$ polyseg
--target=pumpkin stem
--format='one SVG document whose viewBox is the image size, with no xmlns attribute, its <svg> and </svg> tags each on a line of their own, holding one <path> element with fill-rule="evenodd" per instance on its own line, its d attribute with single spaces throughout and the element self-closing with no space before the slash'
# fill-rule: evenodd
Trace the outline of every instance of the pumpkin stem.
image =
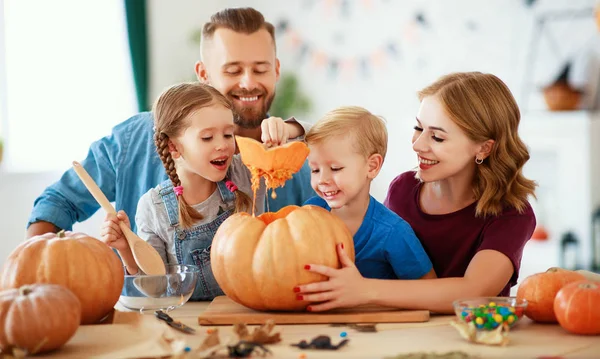
<svg viewBox="0 0 600 359">
<path fill-rule="evenodd" d="M 62 230 L 57 233 L 57 237 L 60 238 L 64 238 L 65 236 L 65 231 L 64 229 Z"/>
<path fill-rule="evenodd" d="M 22 285 L 19 289 L 19 295 L 24 296 L 25 296 L 29 295 L 32 291 L 32 290 L 31 286 L 27 285 L 23 286 Z"/>
<path fill-rule="evenodd" d="M 546 272 L 550 272 L 551 273 L 553 272 L 564 271 L 564 269 L 559 267 L 553 267 L 549 268 Z"/>
<path fill-rule="evenodd" d="M 593 283 L 589 281 L 582 283 L 579 286 L 579 288 L 586 289 L 596 289 L 598 288 L 597 284 Z"/>
</svg>

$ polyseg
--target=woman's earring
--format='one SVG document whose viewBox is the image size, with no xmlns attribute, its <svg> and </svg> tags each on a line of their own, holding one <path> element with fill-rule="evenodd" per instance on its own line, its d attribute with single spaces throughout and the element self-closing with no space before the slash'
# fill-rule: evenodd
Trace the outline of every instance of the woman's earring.
<svg viewBox="0 0 600 359">
<path fill-rule="evenodd" d="M 476 157 L 475 159 L 475 163 L 479 165 L 483 163 L 483 158 L 480 158 Z"/>
</svg>

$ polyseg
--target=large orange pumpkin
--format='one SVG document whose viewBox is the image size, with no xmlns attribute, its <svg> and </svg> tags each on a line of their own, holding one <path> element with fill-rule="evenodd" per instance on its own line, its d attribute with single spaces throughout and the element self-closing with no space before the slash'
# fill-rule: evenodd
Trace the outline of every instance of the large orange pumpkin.
<svg viewBox="0 0 600 359">
<path fill-rule="evenodd" d="M 575 334 L 595 335 L 600 334 L 600 286 L 598 282 L 586 280 L 571 283 L 563 287 L 558 293 L 554 302 L 554 310 L 559 323 L 564 329 Z"/>
<path fill-rule="evenodd" d="M 82 309 L 81 324 L 88 324 L 95 323 L 110 313 L 119 298 L 124 282 L 124 272 L 122 264 L 117 255 L 104 243 L 99 240 L 82 233 L 62 232 L 57 234 L 49 233 L 31 238 L 20 245 L 11 253 L 4 265 L 0 280 L 0 289 L 18 288 L 26 284 L 43 283 L 61 284 L 71 290 L 80 300 Z"/>
<path fill-rule="evenodd" d="M 77 297 L 68 289 L 58 285 L 39 284 L 28 286 L 24 286 L 18 289 L 10 289 L 0 292 L 0 348 L 3 353 L 11 354 L 12 349 L 20 349 L 29 354 L 35 354 L 50 351 L 58 348 L 65 344 L 75 333 L 80 324 L 81 314 L 81 306 Z"/>
<path fill-rule="evenodd" d="M 260 176 L 265 178 L 265 183 L 267 188 L 275 188 L 284 186 L 286 180 L 291 179 L 293 174 L 299 171 L 303 165 L 309 153 L 309 149 L 305 143 L 300 141 L 295 141 L 289 142 L 281 146 L 266 149 L 263 144 L 251 138 L 236 136 L 236 141 L 240 151 L 242 161 L 249 169 L 252 175 L 252 188 L 255 192 L 259 185 Z M 275 191 L 272 196 L 275 198 Z"/>
<path fill-rule="evenodd" d="M 520 284 L 517 293 L 517 298 L 527 300 L 528 304 L 525 310 L 525 315 L 535 321 L 550 323 L 556 323 L 557 319 L 554 310 L 554 300 L 559 290 L 565 285 L 586 278 L 581 274 L 573 271 L 556 268 L 551 268 L 544 272 L 535 274 L 528 277 Z"/>
<path fill-rule="evenodd" d="M 320 264 L 336 268 L 340 267 L 336 249 L 336 243 L 342 243 L 350 258 L 354 260 L 354 250 L 353 239 L 348 229 L 340 219 L 323 208 L 308 205 L 303 207 L 288 206 L 275 213 L 269 212 L 257 217 L 244 213 L 236 213 L 223 222 L 214 236 L 211 251 L 211 266 L 215 278 L 225 294 L 238 303 L 257 310 L 302 310 L 309 303 L 297 300 L 293 288 L 298 285 L 325 280 L 328 278 L 304 269 L 305 264 Z"/>
</svg>

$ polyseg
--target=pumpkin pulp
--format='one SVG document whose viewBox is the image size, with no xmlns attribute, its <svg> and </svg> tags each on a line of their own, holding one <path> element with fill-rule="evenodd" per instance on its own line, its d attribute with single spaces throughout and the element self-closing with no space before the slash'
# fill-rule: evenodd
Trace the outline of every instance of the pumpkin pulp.
<svg viewBox="0 0 600 359">
<path fill-rule="evenodd" d="M 238 145 L 242 161 L 246 165 L 250 172 L 251 176 L 251 186 L 253 193 L 253 205 L 252 216 L 255 216 L 256 193 L 260 185 L 260 177 L 264 178 L 267 190 L 272 189 L 271 195 L 274 200 L 277 196 L 274 189 L 278 187 L 283 187 L 286 181 L 292 178 L 293 174 L 300 170 L 309 153 L 309 150 L 305 143 L 300 141 L 290 142 L 284 145 L 268 149 L 261 143 L 251 138 L 236 136 L 236 141 Z"/>
</svg>

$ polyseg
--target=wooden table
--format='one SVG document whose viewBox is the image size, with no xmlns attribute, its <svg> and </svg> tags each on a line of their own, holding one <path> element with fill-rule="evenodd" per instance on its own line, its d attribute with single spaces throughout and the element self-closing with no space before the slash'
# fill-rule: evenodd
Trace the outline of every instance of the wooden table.
<svg viewBox="0 0 600 359">
<path fill-rule="evenodd" d="M 424 352 L 446 353 L 452 351 L 460 351 L 482 358 L 534 358 L 560 356 L 571 358 L 600 358 L 600 336 L 582 336 L 570 335 L 557 325 L 543 325 L 534 323 L 525 318 L 509 333 L 510 343 L 504 347 L 489 346 L 467 343 L 449 323 L 455 317 L 451 316 L 432 316 L 430 321 L 425 323 L 378 324 L 376 333 L 362 333 L 350 328 L 321 325 L 278 325 L 273 332 L 281 332 L 282 342 L 268 347 L 273 353 L 272 358 L 288 358 L 299 359 L 303 353 L 306 359 L 319 358 L 378 358 L 391 357 L 401 354 Z M 92 340 L 109 340 L 106 336 L 112 336 L 116 339 L 125 340 L 119 331 L 124 329 L 123 325 L 81 326 L 74 338 L 59 352 L 44 356 L 49 358 L 62 357 L 68 358 L 73 357 L 116 357 L 109 355 L 102 355 L 99 343 L 94 356 L 85 342 Z M 185 335 L 168 328 L 185 340 L 186 345 L 192 348 L 197 348 L 206 336 L 207 329 L 216 327 L 198 326 L 197 317 L 209 304 L 201 302 L 190 302 L 169 313 L 172 317 L 196 329 L 196 335 Z M 334 343 L 340 342 L 341 331 L 347 332 L 348 345 L 337 351 L 329 351 L 303 350 L 289 345 L 304 340 L 308 340 L 320 334 L 329 335 Z M 231 326 L 219 326 L 219 333 L 222 338 L 233 335 Z M 106 334 L 91 333 L 103 329 Z M 143 353 L 147 353 L 149 349 L 145 348 Z"/>
</svg>

